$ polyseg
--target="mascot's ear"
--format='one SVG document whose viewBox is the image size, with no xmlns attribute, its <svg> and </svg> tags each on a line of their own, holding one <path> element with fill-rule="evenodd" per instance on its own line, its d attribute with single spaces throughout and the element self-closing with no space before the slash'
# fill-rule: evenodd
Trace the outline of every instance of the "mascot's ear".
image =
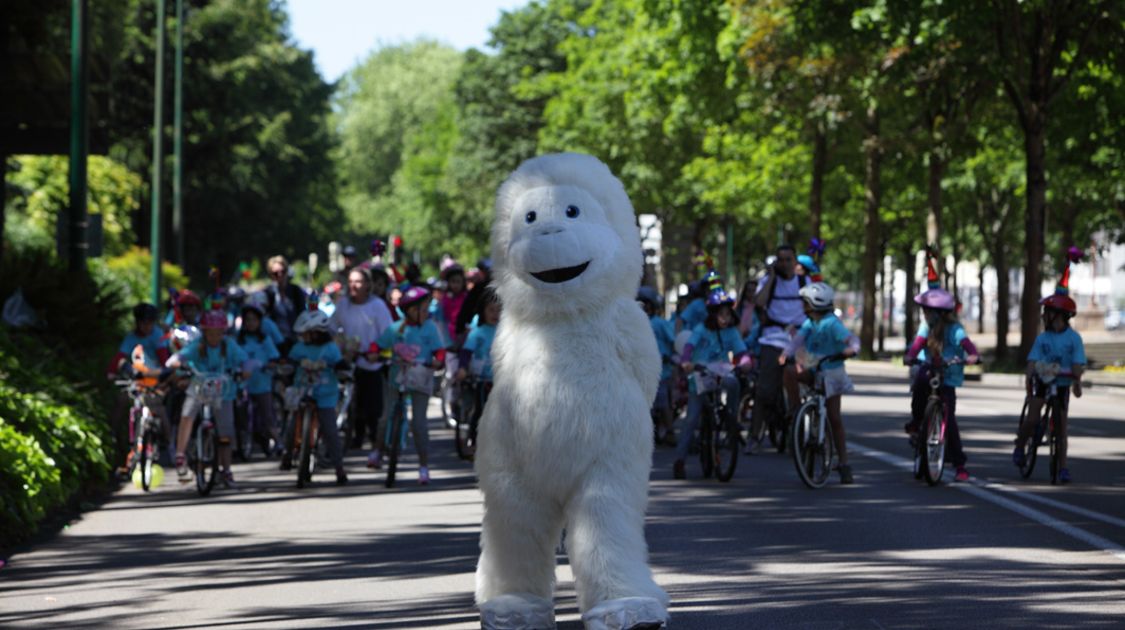
<svg viewBox="0 0 1125 630">
<path fill-rule="evenodd" d="M 517 198 L 530 189 L 544 186 L 567 185 L 585 189 L 602 207 L 611 226 L 626 243 L 639 242 L 639 232 L 636 225 L 635 212 L 622 184 L 604 163 L 590 155 L 575 153 L 559 153 L 540 156 L 525 161 L 513 172 L 500 188 L 497 195 L 492 233 L 492 258 L 496 266 L 505 266 L 510 234 L 510 223 Z"/>
</svg>

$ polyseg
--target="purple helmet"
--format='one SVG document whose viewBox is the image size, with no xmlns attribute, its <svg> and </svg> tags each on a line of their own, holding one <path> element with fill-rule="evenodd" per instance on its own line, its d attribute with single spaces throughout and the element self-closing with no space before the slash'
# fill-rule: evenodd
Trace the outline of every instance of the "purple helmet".
<svg viewBox="0 0 1125 630">
<path fill-rule="evenodd" d="M 408 307 L 423 301 L 430 297 L 430 292 L 425 288 L 421 286 L 413 286 L 406 291 L 401 297 L 399 301 L 399 306 L 404 309 Z"/>
<path fill-rule="evenodd" d="M 734 298 L 721 289 L 717 289 L 710 292 L 706 299 L 706 306 L 710 309 L 714 309 L 724 305 L 733 306 L 734 304 Z"/>
<path fill-rule="evenodd" d="M 924 308 L 953 311 L 956 307 L 956 302 L 954 297 L 948 292 L 943 289 L 937 288 L 932 288 L 914 297 L 914 301 Z"/>
</svg>

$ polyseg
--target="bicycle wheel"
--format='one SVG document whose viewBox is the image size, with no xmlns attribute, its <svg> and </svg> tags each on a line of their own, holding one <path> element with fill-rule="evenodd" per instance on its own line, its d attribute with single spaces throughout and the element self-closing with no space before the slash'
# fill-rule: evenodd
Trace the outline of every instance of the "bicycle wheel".
<svg viewBox="0 0 1125 630">
<path fill-rule="evenodd" d="M 152 483 L 153 473 L 153 457 L 155 445 L 155 436 L 145 421 L 139 441 L 139 447 L 138 460 L 135 465 L 139 466 L 142 488 L 146 492 L 150 491 Z"/>
<path fill-rule="evenodd" d="M 1046 437 L 1048 441 L 1050 458 L 1050 480 L 1052 485 L 1057 484 L 1059 471 L 1057 430 L 1058 432 L 1058 418 L 1057 403 L 1053 400 L 1048 402 L 1044 411 L 1047 420 L 1046 425 Z"/>
<path fill-rule="evenodd" d="M 200 421 L 197 431 L 195 446 L 196 450 L 195 465 L 195 476 L 198 495 L 207 496 L 213 488 L 218 474 L 219 466 L 217 452 L 217 435 L 213 423 L 209 420 Z"/>
<path fill-rule="evenodd" d="M 784 453 L 786 449 L 787 435 L 787 421 L 786 423 L 788 405 L 783 395 L 778 398 L 772 412 L 772 416 L 769 420 L 769 437 L 771 442 L 775 447 L 778 453 Z"/>
<path fill-rule="evenodd" d="M 306 406 L 301 412 L 301 433 L 297 472 L 297 487 L 302 488 L 311 481 L 312 474 L 313 454 L 315 447 L 315 431 L 313 425 L 315 411 Z"/>
<path fill-rule="evenodd" d="M 712 458 L 717 479 L 722 482 L 729 482 L 733 477 L 736 468 L 741 438 L 740 424 L 733 418 L 727 417 L 725 413 L 716 413 L 715 418 L 718 421 L 713 432 L 712 449 L 713 453 Z"/>
<path fill-rule="evenodd" d="M 819 411 L 815 401 L 808 401 L 798 411 L 789 432 L 794 463 L 801 481 L 808 487 L 814 489 L 823 487 L 829 478 L 835 458 L 834 443 L 829 425 L 825 422 L 823 434 L 820 429 Z"/>
<path fill-rule="evenodd" d="M 944 409 L 941 401 L 936 401 L 929 404 L 925 412 L 923 430 L 919 437 L 925 441 L 925 460 L 923 464 L 924 476 L 928 484 L 932 486 L 940 483 L 944 469 L 945 440 L 944 429 Z"/>
<path fill-rule="evenodd" d="M 753 450 L 757 448 L 765 438 L 766 434 L 766 428 L 764 424 L 754 413 L 754 393 L 750 392 L 742 396 L 739 405 L 739 414 L 738 416 L 740 424 L 745 427 L 747 439 L 747 448 Z"/>
<path fill-rule="evenodd" d="M 1040 425 L 1035 427 L 1033 434 L 1025 443 L 1023 452 L 1024 458 L 1024 463 L 1020 468 L 1020 472 L 1023 478 L 1028 478 L 1032 475 L 1037 459 L 1037 449 L 1042 438 L 1040 426 L 1043 424 L 1041 419 Z M 1026 400 L 1021 411 L 1019 427 L 1022 427 L 1027 415 L 1030 402 Z"/>
<path fill-rule="evenodd" d="M 715 465 L 713 445 L 714 439 L 713 431 L 718 422 L 714 415 L 716 412 L 713 406 L 707 406 L 704 411 L 700 420 L 700 460 L 702 472 L 704 478 L 711 478 L 714 473 Z"/>
<path fill-rule="evenodd" d="M 472 456 L 469 443 L 470 422 L 476 412 L 475 397 L 469 389 L 462 389 L 460 413 L 454 418 L 455 426 L 454 440 L 457 454 L 463 460 L 469 460 Z"/>
<path fill-rule="evenodd" d="M 399 400 L 395 403 L 394 412 L 388 425 L 389 439 L 386 444 L 388 460 L 385 487 L 390 488 L 394 486 L 404 427 L 406 422 L 405 411 L 405 405 L 400 394 Z"/>
<path fill-rule="evenodd" d="M 241 461 L 247 462 L 251 460 L 253 448 L 253 436 L 249 409 L 249 405 L 244 403 L 236 402 L 235 409 L 237 448 L 236 453 Z"/>
</svg>

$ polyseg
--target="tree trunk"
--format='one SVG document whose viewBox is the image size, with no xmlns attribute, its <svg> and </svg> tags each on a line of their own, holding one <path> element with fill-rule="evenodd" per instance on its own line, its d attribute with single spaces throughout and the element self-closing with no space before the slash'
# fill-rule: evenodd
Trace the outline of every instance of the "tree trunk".
<svg viewBox="0 0 1125 630">
<path fill-rule="evenodd" d="M 0 263 L 2 263 L 4 251 L 4 241 L 6 222 L 6 200 L 7 184 L 6 180 L 7 166 L 7 155 L 0 151 Z"/>
<path fill-rule="evenodd" d="M 984 286 L 985 272 L 985 266 L 978 263 L 978 334 L 984 334 L 985 318 Z"/>
<path fill-rule="evenodd" d="M 942 197 L 941 184 L 946 164 L 936 148 L 929 153 L 928 186 L 928 195 L 929 215 L 927 223 L 927 239 L 928 243 L 936 246 L 939 251 L 941 250 L 941 239 L 943 227 Z"/>
<path fill-rule="evenodd" d="M 862 264 L 863 307 L 861 329 L 861 353 L 864 358 L 871 359 L 874 355 L 876 274 L 880 249 L 880 235 L 879 214 L 881 199 L 881 152 L 879 130 L 879 116 L 876 104 L 867 108 L 865 125 L 867 136 L 863 143 L 865 158 L 865 208 L 864 231 L 864 252 Z"/>
<path fill-rule="evenodd" d="M 1028 123 L 1025 129 L 1026 187 L 1025 243 L 1025 270 L 1020 312 L 1021 334 L 1018 362 L 1024 363 L 1039 330 L 1039 296 L 1043 279 L 1042 266 L 1044 255 L 1044 229 L 1047 187 L 1045 157 L 1045 112 L 1029 112 Z"/>
<path fill-rule="evenodd" d="M 812 163 L 812 176 L 809 200 L 809 209 L 811 220 L 811 237 L 819 239 L 821 235 L 821 225 L 823 209 L 823 183 L 827 162 L 827 137 L 824 131 L 818 125 L 815 130 L 814 143 L 814 151 Z"/>
<path fill-rule="evenodd" d="M 887 316 L 886 283 L 886 262 L 884 253 L 885 247 L 885 242 L 880 248 L 878 283 L 878 312 L 879 316 L 877 330 L 877 347 L 880 354 L 885 353 L 886 322 Z"/>
<path fill-rule="evenodd" d="M 887 322 L 888 330 L 887 335 L 893 338 L 896 334 L 894 313 L 896 301 L 895 284 L 894 280 L 895 276 L 895 267 L 893 257 L 890 266 L 890 277 L 888 294 L 887 309 L 888 315 Z"/>
<path fill-rule="evenodd" d="M 904 306 L 905 318 L 903 331 L 907 348 L 913 340 L 916 330 L 915 322 L 916 306 L 912 299 L 917 290 L 916 281 L 916 257 L 915 252 L 907 250 L 904 255 L 904 264 L 906 276 L 906 293 L 904 297 Z"/>
<path fill-rule="evenodd" d="M 995 361 L 999 362 L 1004 361 L 1008 358 L 1008 351 L 1007 338 L 1009 327 L 1010 295 L 1010 268 L 1006 249 L 1003 243 L 999 243 L 993 255 L 997 277 L 997 308 Z"/>
</svg>

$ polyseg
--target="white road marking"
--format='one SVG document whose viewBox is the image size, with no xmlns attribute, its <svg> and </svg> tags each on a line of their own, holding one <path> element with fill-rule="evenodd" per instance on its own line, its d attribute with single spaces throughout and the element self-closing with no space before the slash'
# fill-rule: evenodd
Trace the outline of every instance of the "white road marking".
<svg viewBox="0 0 1125 630">
<path fill-rule="evenodd" d="M 955 488 L 1026 517 L 1070 537 L 1083 542 L 1120 560 L 1125 562 L 1125 548 L 1112 541 L 1067 523 L 1045 513 L 998 494 L 1001 491 L 1023 497 L 1031 497 L 1053 507 L 1058 507 L 1067 504 L 1026 493 L 1012 487 L 971 479 L 969 483 L 950 484 Z M 913 471 L 913 462 L 905 458 L 870 448 L 849 440 L 849 447 L 859 453 L 904 470 Z M 1088 516 L 1098 513 L 1068 505 L 1065 509 Z M 1117 525 L 1121 520 L 1099 514 L 1097 519 Z"/>
</svg>

